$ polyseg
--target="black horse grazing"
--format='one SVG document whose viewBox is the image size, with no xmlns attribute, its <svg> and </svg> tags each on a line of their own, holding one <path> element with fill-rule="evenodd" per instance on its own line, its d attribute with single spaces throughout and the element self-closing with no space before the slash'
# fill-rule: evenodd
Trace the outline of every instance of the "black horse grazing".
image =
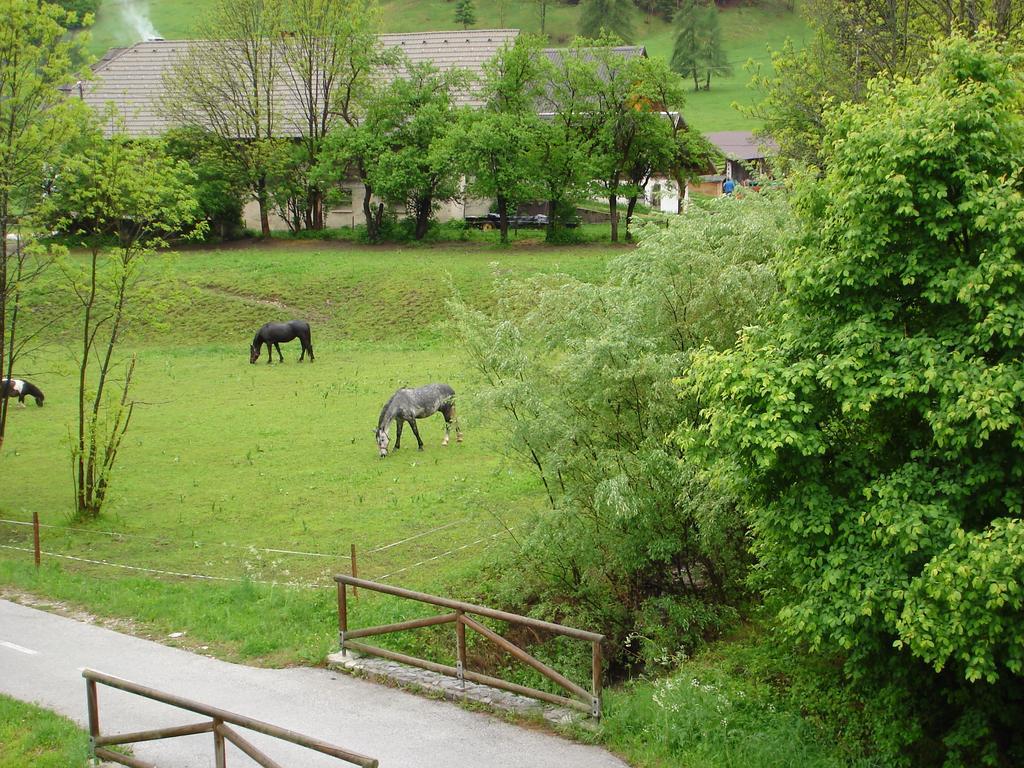
<svg viewBox="0 0 1024 768">
<path fill-rule="evenodd" d="M 419 450 L 423 450 L 423 443 L 418 432 L 416 419 L 428 417 L 439 411 L 443 414 L 445 421 L 445 434 L 442 445 L 447 445 L 449 441 L 449 427 L 454 419 L 458 443 L 462 441 L 462 434 L 455 413 L 454 397 L 455 393 L 451 386 L 441 383 L 434 383 L 415 389 L 403 388 L 396 391 L 382 409 L 375 435 L 381 458 L 387 456 L 389 443 L 388 430 L 392 421 L 397 420 L 397 428 L 395 450 L 400 448 L 403 423 L 408 422 L 417 440 Z"/>
<path fill-rule="evenodd" d="M 250 348 L 250 363 L 254 364 L 260 355 L 262 345 L 267 344 L 268 364 L 272 362 L 272 345 L 276 347 L 280 362 L 283 362 L 279 342 L 288 342 L 298 337 L 303 348 L 299 360 L 303 360 L 308 351 L 310 363 L 314 361 L 310 327 L 307 322 L 299 320 L 293 320 L 286 323 L 279 323 L 273 322 L 264 324 L 256 334 Z"/>
<path fill-rule="evenodd" d="M 17 396 L 20 406 L 25 408 L 25 397 L 29 395 L 35 398 L 37 406 L 42 407 L 44 402 L 44 396 L 42 391 L 37 387 L 29 382 L 18 379 L 2 379 L 0 382 L 0 397 L 5 398 L 9 398 L 13 396 Z"/>
</svg>

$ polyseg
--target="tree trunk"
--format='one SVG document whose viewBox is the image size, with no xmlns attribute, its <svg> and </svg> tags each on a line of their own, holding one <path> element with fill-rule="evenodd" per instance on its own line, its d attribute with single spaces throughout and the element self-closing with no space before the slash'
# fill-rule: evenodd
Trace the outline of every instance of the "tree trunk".
<svg viewBox="0 0 1024 768">
<path fill-rule="evenodd" d="M 415 208 L 415 222 L 414 239 L 421 240 L 426 234 L 429 227 L 432 204 L 432 196 L 427 196 L 416 201 Z"/>
<path fill-rule="evenodd" d="M 635 195 L 628 198 L 627 205 L 627 210 L 625 220 L 625 238 L 628 242 L 632 240 L 632 236 L 630 231 L 630 227 L 634 210 L 639 198 Z"/>
<path fill-rule="evenodd" d="M 496 197 L 499 217 L 500 239 L 501 244 L 508 244 L 508 207 L 506 197 L 500 194 Z"/>
<path fill-rule="evenodd" d="M 710 90 L 711 69 L 709 68 L 707 71 L 705 83 L 705 90 L 708 91 Z"/>
<path fill-rule="evenodd" d="M 677 168 L 673 173 L 673 177 L 677 187 L 677 206 L 676 213 L 679 214 L 683 213 L 683 208 L 686 189 L 686 180 L 682 173 Z"/>
<path fill-rule="evenodd" d="M 611 230 L 611 242 L 616 243 L 618 242 L 618 226 L 617 203 L 617 195 L 611 194 L 608 199 L 609 201 L 609 207 Z"/>
<path fill-rule="evenodd" d="M 8 229 L 6 193 L 0 203 L 4 209 L 0 213 L 0 373 L 6 372 L 5 361 L 5 349 L 8 331 L 6 326 L 7 306 L 8 274 L 8 243 L 7 239 Z M 5 433 L 9 402 L 9 398 L 2 398 L 0 402 L 0 450 L 2 450 Z"/>
<path fill-rule="evenodd" d="M 261 175 L 257 182 L 257 200 L 259 208 L 261 232 L 261 237 L 269 240 L 271 233 L 269 221 L 266 175 Z"/>
<path fill-rule="evenodd" d="M 557 220 L 556 216 L 557 206 L 557 200 L 549 199 L 547 202 L 547 207 L 548 221 L 546 231 L 546 239 L 550 241 L 554 239 L 557 229 Z"/>
<path fill-rule="evenodd" d="M 692 72 L 694 83 L 694 90 L 699 91 L 700 89 L 698 72 L 696 68 L 692 68 Z"/>
<path fill-rule="evenodd" d="M 374 213 L 371 207 L 372 188 L 364 181 L 363 211 L 367 229 L 367 236 L 369 241 L 373 243 L 377 242 L 380 234 L 379 229 L 379 220 L 375 220 Z"/>
</svg>

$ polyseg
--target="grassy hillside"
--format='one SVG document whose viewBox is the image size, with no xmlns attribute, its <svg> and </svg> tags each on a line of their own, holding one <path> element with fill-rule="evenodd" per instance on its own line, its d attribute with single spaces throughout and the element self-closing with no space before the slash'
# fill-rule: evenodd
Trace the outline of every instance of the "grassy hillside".
<svg viewBox="0 0 1024 768">
<path fill-rule="evenodd" d="M 787 36 L 802 44 L 807 34 L 806 24 L 798 14 L 788 10 L 782 0 L 767 0 L 758 6 L 736 5 L 721 12 L 725 47 L 735 70 L 732 76 L 713 81 L 711 92 L 691 93 L 685 111 L 690 122 L 703 131 L 753 129 L 757 124 L 732 108 L 733 102 L 750 103 L 753 95 L 746 87 L 750 79 L 743 66 L 749 58 L 768 66 L 767 48 L 779 48 Z M 199 37 L 205 35 L 204 14 L 212 0 L 103 0 L 91 36 L 90 49 L 97 57 L 112 47 L 129 45 L 153 33 L 168 39 Z M 455 3 L 445 0 L 382 0 L 384 31 L 394 32 L 451 29 L 457 27 L 453 19 Z M 478 28 L 513 27 L 529 32 L 540 32 L 540 17 L 535 3 L 528 0 L 476 0 Z M 646 45 L 651 55 L 670 56 L 673 44 L 672 27 L 658 17 L 649 17 L 637 12 L 635 27 L 639 43 Z M 554 45 L 564 45 L 571 41 L 578 26 L 580 6 L 552 2 L 548 8 L 544 29 Z"/>
<path fill-rule="evenodd" d="M 113 497 L 99 529 L 120 534 L 67 533 L 63 528 L 71 512 L 68 435 L 75 419 L 74 349 L 67 320 L 66 342 L 56 340 L 19 366 L 19 373 L 46 392 L 45 408 L 11 409 L 8 441 L 0 457 L 0 519 L 29 520 L 34 510 L 50 526 L 43 539 L 47 551 L 137 566 L 231 578 L 322 583 L 347 563 L 350 544 L 360 548 L 362 573 L 376 578 L 476 541 L 463 555 L 418 566 L 402 578 L 420 582 L 512 539 L 498 534 L 538 508 L 543 498 L 532 474 L 502 461 L 502 435 L 471 405 L 475 374 L 443 329 L 444 302 L 454 288 L 479 307 L 491 301 L 492 270 L 503 267 L 523 272 L 565 270 L 583 277 L 599 275 L 612 249 L 412 249 L 334 248 L 320 244 L 273 245 L 253 248 L 187 252 L 170 261 L 155 279 L 157 294 L 173 298 L 162 306 L 152 304 L 137 311 L 122 351 L 138 353 L 135 396 L 139 401 L 113 484 Z M 425 450 L 420 454 L 408 429 L 400 452 L 381 462 L 371 436 L 381 407 L 396 388 L 446 380 L 456 388 L 466 442 L 441 449 L 442 417 L 421 421 Z M 248 365 L 248 345 L 261 323 L 295 317 L 310 320 L 316 364 L 297 364 L 298 344 L 282 345 L 286 363 Z M 24 546 L 25 528 L 0 523 L 0 544 Z M 267 553 L 260 547 L 319 553 L 316 557 Z M 56 300 L 47 310 L 62 318 L 62 302 Z M 408 546 L 385 546 L 419 534 Z"/>
</svg>

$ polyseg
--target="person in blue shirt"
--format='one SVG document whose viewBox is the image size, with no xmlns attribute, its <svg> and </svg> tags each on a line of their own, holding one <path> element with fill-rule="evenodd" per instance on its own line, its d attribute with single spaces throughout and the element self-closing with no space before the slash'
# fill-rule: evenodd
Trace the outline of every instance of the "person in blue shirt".
<svg viewBox="0 0 1024 768">
<path fill-rule="evenodd" d="M 729 195 L 733 193 L 735 187 L 735 183 L 732 178 L 727 178 L 723 184 L 723 194 Z"/>
</svg>

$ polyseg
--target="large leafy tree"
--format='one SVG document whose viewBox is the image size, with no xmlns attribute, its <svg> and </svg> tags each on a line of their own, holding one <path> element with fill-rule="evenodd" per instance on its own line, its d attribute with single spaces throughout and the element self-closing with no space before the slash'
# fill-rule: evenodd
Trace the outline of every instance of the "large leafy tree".
<svg viewBox="0 0 1024 768">
<path fill-rule="evenodd" d="M 933 689 L 917 703 L 942 709 L 934 724 L 953 748 L 993 764 L 1016 764 L 1024 757 L 1019 691 L 1024 673 L 1024 482 L 1024 180 L 1024 119 L 1019 58 L 993 46 L 956 39 L 941 46 L 921 80 L 871 83 L 864 103 L 833 112 L 826 135 L 827 175 L 803 187 L 799 208 L 807 235 L 785 266 L 786 298 L 772 322 L 747 331 L 735 349 L 702 360 L 699 389 L 707 419 L 702 437 L 746 488 L 756 546 L 787 627 L 816 647 L 848 652 L 852 670 L 884 670 L 901 683 Z M 925 663 L 942 675 L 922 675 Z"/>
<path fill-rule="evenodd" d="M 380 48 L 377 35 L 380 12 L 375 0 L 287 0 L 283 5 L 283 26 L 287 33 L 281 42 L 282 80 L 298 109 L 298 124 L 285 126 L 289 133 L 301 137 L 302 158 L 291 157 L 286 166 L 301 172 L 288 174 L 289 183 L 283 191 L 288 194 L 293 186 L 306 199 L 295 199 L 300 205 L 300 223 L 311 229 L 321 229 L 324 225 L 323 190 L 309 176 L 308 170 L 316 166 L 325 136 L 338 124 L 354 125 L 359 119 L 375 74 L 392 56 Z"/>
<path fill-rule="evenodd" d="M 47 179 L 53 175 L 54 161 L 66 143 L 74 136 L 83 118 L 79 101 L 67 99 L 60 88 L 88 78 L 88 73 L 74 62 L 83 60 L 79 42 L 66 36 L 66 29 L 77 17 L 55 5 L 27 0 L 0 0 L 0 376 L 11 377 L 19 350 L 19 307 L 24 286 L 42 267 L 30 245 L 35 213 L 44 197 Z M 0 398 L 0 449 L 6 432 L 8 400 Z"/>
<path fill-rule="evenodd" d="M 261 234 L 270 237 L 269 215 L 271 207 L 268 175 L 280 156 L 282 128 L 280 97 L 283 91 L 282 74 L 282 5 L 268 0 L 215 0 L 208 17 L 209 39 L 191 44 L 186 53 L 165 77 L 165 93 L 161 109 L 178 126 L 207 130 L 219 139 L 236 162 L 239 175 L 245 179 L 251 196 L 259 206 Z"/>
<path fill-rule="evenodd" d="M 632 200 L 626 213 L 631 213 L 642 186 L 654 171 L 669 172 L 674 154 L 675 137 L 669 113 L 678 110 L 683 101 L 681 79 L 662 60 L 624 54 L 610 45 L 606 37 L 592 45 L 580 40 L 564 56 L 578 71 L 578 80 L 586 97 L 580 107 L 583 130 L 592 138 L 592 159 L 596 189 L 608 199 L 612 242 L 618 242 L 618 199 Z M 628 238 L 629 220 L 627 216 L 626 233 Z"/>
<path fill-rule="evenodd" d="M 540 125 L 536 110 L 541 84 L 541 43 L 539 39 L 519 36 L 513 44 L 505 47 L 486 65 L 480 94 L 485 104 L 479 109 L 464 113 L 463 118 L 447 138 L 460 167 L 467 175 L 466 194 L 495 199 L 502 243 L 508 241 L 509 210 L 522 201 L 536 197 L 537 183 L 536 154 L 532 152 Z"/>
<path fill-rule="evenodd" d="M 420 239 L 425 236 L 437 206 L 458 196 L 460 179 L 451 145 L 443 139 L 457 122 L 459 113 L 455 101 L 455 93 L 466 84 L 466 72 L 457 69 L 441 72 L 428 62 L 409 64 L 402 75 L 394 80 L 385 93 L 386 110 L 394 119 L 389 132 L 383 137 L 387 150 L 377 161 L 373 185 L 378 194 L 386 200 L 401 201 L 414 224 L 413 238 Z"/>
</svg>

